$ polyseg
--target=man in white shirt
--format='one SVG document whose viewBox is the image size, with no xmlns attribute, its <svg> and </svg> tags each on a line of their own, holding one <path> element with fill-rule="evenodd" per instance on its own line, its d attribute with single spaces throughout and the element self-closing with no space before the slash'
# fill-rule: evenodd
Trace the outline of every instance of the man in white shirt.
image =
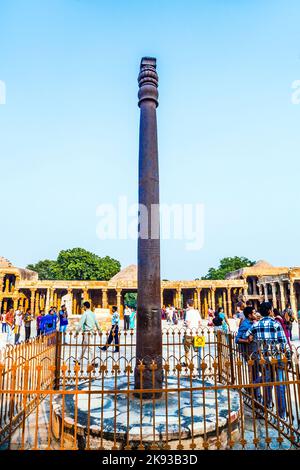
<svg viewBox="0 0 300 470">
<path fill-rule="evenodd" d="M 185 363 L 181 364 L 186 367 L 190 359 L 188 358 L 191 345 L 195 351 L 194 344 L 194 337 L 197 336 L 198 330 L 201 326 L 201 317 L 199 311 L 196 309 L 194 309 L 194 300 L 188 300 L 185 320 L 186 328 L 184 339 Z"/>
<path fill-rule="evenodd" d="M 129 329 L 130 321 L 131 309 L 126 305 L 124 312 L 124 330 L 128 330 Z"/>
</svg>

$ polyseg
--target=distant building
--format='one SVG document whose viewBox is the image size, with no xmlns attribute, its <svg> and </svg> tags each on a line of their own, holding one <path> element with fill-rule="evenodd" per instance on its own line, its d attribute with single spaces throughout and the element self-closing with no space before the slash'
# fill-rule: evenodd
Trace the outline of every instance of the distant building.
<svg viewBox="0 0 300 470">
<path fill-rule="evenodd" d="M 177 308 L 183 308 L 189 298 L 193 298 L 196 306 L 200 310 L 203 317 L 207 316 L 208 307 L 216 308 L 220 305 L 224 306 L 226 312 L 230 317 L 234 313 L 235 305 L 239 300 L 252 300 L 256 307 L 264 299 L 272 301 L 274 306 L 284 308 L 286 303 L 290 302 L 295 312 L 300 304 L 300 268 L 274 267 L 264 261 L 260 261 L 253 266 L 244 268 L 229 274 L 225 280 L 178 280 L 161 282 L 161 305 L 173 305 Z M 14 267 L 7 259 L 0 257 L 0 307 L 1 313 L 11 307 L 25 309 L 30 307 L 36 316 L 40 309 L 48 310 L 52 304 L 59 308 L 67 295 L 69 313 L 80 314 L 82 301 L 89 300 L 94 308 L 110 308 L 116 304 L 122 315 L 125 294 L 131 292 L 137 292 L 137 265 L 130 265 L 118 273 L 108 281 L 62 281 L 39 280 L 37 273 L 31 270 Z"/>
</svg>

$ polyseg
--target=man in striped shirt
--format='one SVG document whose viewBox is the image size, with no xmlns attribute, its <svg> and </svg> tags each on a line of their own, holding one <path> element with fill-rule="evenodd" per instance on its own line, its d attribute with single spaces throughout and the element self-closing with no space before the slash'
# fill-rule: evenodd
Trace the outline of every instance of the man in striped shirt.
<svg viewBox="0 0 300 470">
<path fill-rule="evenodd" d="M 273 308 L 271 302 L 263 302 L 261 305 L 259 310 L 262 318 L 259 322 L 252 325 L 246 333 L 246 338 L 248 337 L 250 341 L 255 341 L 263 356 L 266 361 L 265 365 L 262 365 L 262 376 L 257 378 L 254 383 L 281 381 L 287 380 L 284 365 L 281 360 L 281 353 L 285 352 L 289 353 L 289 346 L 284 332 L 281 326 L 273 317 Z M 286 410 L 285 385 L 276 386 L 277 396 L 277 404 L 279 416 L 284 419 L 286 418 Z M 264 395 L 267 407 L 273 407 L 272 396 L 272 386 L 266 386 Z M 270 360 L 273 356 L 278 361 L 275 367 L 275 373 L 273 372 Z"/>
</svg>

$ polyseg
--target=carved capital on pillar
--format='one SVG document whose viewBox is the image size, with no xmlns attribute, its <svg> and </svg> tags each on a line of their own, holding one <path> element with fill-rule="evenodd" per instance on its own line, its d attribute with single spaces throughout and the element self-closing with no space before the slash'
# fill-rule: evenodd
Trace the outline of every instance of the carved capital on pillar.
<svg viewBox="0 0 300 470">
<path fill-rule="evenodd" d="M 118 288 L 116 289 L 117 297 L 121 297 L 122 293 L 122 288 Z"/>
<path fill-rule="evenodd" d="M 138 95 L 139 101 L 139 107 L 143 101 L 147 100 L 153 101 L 157 108 L 158 104 L 158 89 L 157 91 L 158 83 L 158 76 L 156 70 L 156 58 L 144 57 L 141 61 L 140 70 L 139 77 L 138 75 L 139 91 Z"/>
</svg>

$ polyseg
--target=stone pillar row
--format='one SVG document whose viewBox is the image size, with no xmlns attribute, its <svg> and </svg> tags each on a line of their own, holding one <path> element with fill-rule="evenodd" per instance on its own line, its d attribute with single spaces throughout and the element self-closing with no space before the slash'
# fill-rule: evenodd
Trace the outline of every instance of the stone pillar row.
<svg viewBox="0 0 300 470">
<path fill-rule="evenodd" d="M 225 311 L 228 316 L 232 317 L 232 306 L 231 287 L 222 288 L 222 293 L 218 300 L 218 306 L 216 301 L 216 287 L 204 288 L 196 287 L 193 292 L 192 297 L 194 301 L 194 306 L 207 316 L 208 307 L 211 307 L 214 311 L 219 306 L 223 306 Z M 186 306 L 182 305 L 181 296 L 182 289 L 178 287 L 175 291 L 173 301 L 175 308 L 183 308 Z M 161 288 L 161 306 L 165 305 L 164 304 L 164 288 Z M 201 301 L 201 294 L 203 291 L 203 301 Z"/>
</svg>

